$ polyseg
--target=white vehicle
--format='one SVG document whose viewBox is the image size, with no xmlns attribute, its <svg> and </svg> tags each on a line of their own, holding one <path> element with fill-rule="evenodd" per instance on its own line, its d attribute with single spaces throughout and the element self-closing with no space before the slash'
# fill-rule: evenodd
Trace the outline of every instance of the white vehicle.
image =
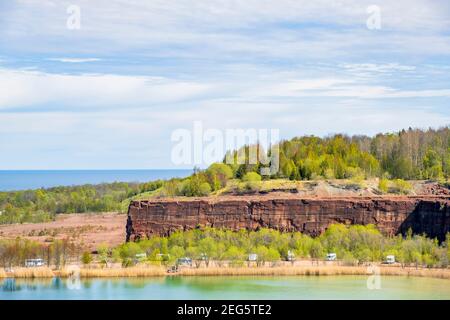
<svg viewBox="0 0 450 320">
<path fill-rule="evenodd" d="M 397 261 L 395 261 L 395 256 L 393 255 L 387 255 L 386 258 L 385 263 L 388 264 L 393 264 Z"/>
<path fill-rule="evenodd" d="M 25 267 L 37 267 L 44 266 L 44 262 L 43 259 L 37 258 L 39 259 L 29 259 L 25 260 Z"/>
<path fill-rule="evenodd" d="M 257 261 L 258 259 L 258 255 L 254 253 L 252 253 L 248 255 L 248 261 Z"/>
<path fill-rule="evenodd" d="M 138 261 L 145 261 L 143 260 L 147 259 L 147 254 L 145 253 L 140 253 L 135 255 L 135 260 Z"/>
<path fill-rule="evenodd" d="M 295 261 L 295 254 L 291 251 L 290 250 L 288 251 L 287 260 L 290 261 Z"/>
<path fill-rule="evenodd" d="M 192 259 L 187 257 L 185 257 L 177 259 L 176 265 L 179 266 L 186 266 L 191 267 L 192 265 Z"/>
<path fill-rule="evenodd" d="M 338 258 L 337 257 L 336 253 L 328 253 L 326 257 L 326 260 L 329 261 L 334 261 Z"/>
</svg>

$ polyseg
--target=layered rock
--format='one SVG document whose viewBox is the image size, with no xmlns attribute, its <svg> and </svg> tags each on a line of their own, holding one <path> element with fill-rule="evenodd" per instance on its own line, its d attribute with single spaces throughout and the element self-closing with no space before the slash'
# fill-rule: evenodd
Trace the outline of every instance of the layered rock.
<svg viewBox="0 0 450 320">
<path fill-rule="evenodd" d="M 168 235 L 177 230 L 186 230 L 205 226 L 231 229 L 236 230 L 244 228 L 250 230 L 256 230 L 263 227 L 271 228 L 283 231 L 299 231 L 314 236 L 319 235 L 331 224 L 335 223 L 354 224 L 375 224 L 385 235 L 393 235 L 399 233 L 404 233 L 410 228 L 416 233 L 425 233 L 429 236 L 443 240 L 450 227 L 450 196 L 400 197 L 367 197 L 327 198 L 302 198 L 298 196 L 290 195 L 274 197 L 269 195 L 248 197 L 239 196 L 227 197 L 133 201 L 129 207 L 127 225 L 127 241 L 132 241 L 153 235 Z"/>
</svg>

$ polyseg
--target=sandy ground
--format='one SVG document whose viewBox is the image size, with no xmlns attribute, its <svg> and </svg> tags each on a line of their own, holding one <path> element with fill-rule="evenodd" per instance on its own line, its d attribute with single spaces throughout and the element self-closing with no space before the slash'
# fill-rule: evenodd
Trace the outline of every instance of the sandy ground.
<svg viewBox="0 0 450 320">
<path fill-rule="evenodd" d="M 33 223 L 6 225 L 0 225 L 0 239 L 12 239 L 19 237 L 30 239 L 44 243 L 49 241 L 53 238 L 59 239 L 68 238 L 88 249 L 95 250 L 99 244 L 106 243 L 110 246 L 115 246 L 125 242 L 125 231 L 127 215 L 114 213 L 99 213 L 97 214 L 62 214 L 58 215 L 55 221 L 43 223 Z"/>
</svg>

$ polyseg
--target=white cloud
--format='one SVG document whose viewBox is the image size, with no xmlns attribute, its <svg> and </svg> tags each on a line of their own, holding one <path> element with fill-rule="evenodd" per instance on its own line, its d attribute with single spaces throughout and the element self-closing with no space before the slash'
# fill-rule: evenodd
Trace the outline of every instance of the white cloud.
<svg viewBox="0 0 450 320">
<path fill-rule="evenodd" d="M 280 128 L 285 136 L 339 132 L 370 134 L 413 126 L 423 127 L 444 125 L 450 122 L 447 104 L 450 92 L 447 69 L 442 64 L 450 54 L 450 5 L 448 1 L 402 0 L 395 1 L 381 0 L 376 3 L 381 8 L 382 30 L 372 31 L 366 28 L 367 6 L 375 3 L 368 0 L 327 1 L 291 0 L 188 1 L 182 0 L 123 1 L 119 0 L 77 1 L 81 9 L 81 30 L 66 29 L 67 8 L 73 1 L 44 1 L 23 0 L 0 5 L 0 46 L 2 50 L 0 76 L 0 168 L 15 166 L 24 168 L 113 167 L 165 167 L 170 157 L 170 131 L 179 127 L 190 128 L 192 121 L 202 120 L 208 128 Z"/>
<path fill-rule="evenodd" d="M 378 64 L 372 63 L 345 63 L 338 66 L 348 70 L 356 72 L 367 72 L 384 73 L 388 73 L 398 71 L 403 72 L 407 72 L 416 70 L 416 66 L 404 65 L 397 63 Z"/>
<path fill-rule="evenodd" d="M 49 58 L 46 60 L 59 62 L 66 63 L 77 63 L 92 62 L 101 61 L 101 59 L 97 58 Z"/>
<path fill-rule="evenodd" d="M 119 106 L 124 108 L 151 105 L 157 103 L 169 103 L 194 98 L 208 92 L 210 85 L 194 82 L 177 80 L 160 77 L 130 76 L 109 74 L 87 74 L 77 75 L 44 73 L 46 72 L 0 69 L 0 108 L 10 108 L 28 106 L 41 106 L 47 104 L 57 104 L 62 111 L 66 107 L 78 108 L 89 107 L 95 108 L 102 107 L 115 107 Z"/>
<path fill-rule="evenodd" d="M 356 0 L 338 1 L 282 0 L 278 1 L 256 0 L 227 1 L 221 0 L 199 1 L 173 0 L 169 5 L 163 0 L 125 2 L 108 0 L 90 1 L 84 0 L 77 3 L 81 9 L 81 30 L 71 31 L 65 28 L 67 16 L 64 11 L 73 1 L 60 1 L 49 4 L 33 1 L 23 1 L 7 8 L 0 18 L 3 23 L 0 33 L 5 45 L 21 48 L 28 52 L 69 52 L 108 54 L 146 48 L 146 55 L 168 57 L 234 57 L 242 52 L 280 57 L 316 57 L 352 55 L 363 56 L 370 52 L 390 52 L 406 54 L 413 52 L 417 55 L 450 53 L 449 35 L 445 32 L 450 28 L 450 6 L 447 1 L 402 0 L 394 1 L 383 0 L 376 2 L 382 11 L 382 30 L 375 32 L 366 29 L 367 8 L 373 2 Z"/>
</svg>

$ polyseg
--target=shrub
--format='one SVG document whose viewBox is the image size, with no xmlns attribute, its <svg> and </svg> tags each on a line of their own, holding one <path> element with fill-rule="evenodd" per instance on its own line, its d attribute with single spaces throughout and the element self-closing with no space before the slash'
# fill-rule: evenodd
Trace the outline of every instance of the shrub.
<svg viewBox="0 0 450 320">
<path fill-rule="evenodd" d="M 246 182 L 258 182 L 262 180 L 261 176 L 258 173 L 254 172 L 248 172 L 243 176 L 242 180 Z"/>
<path fill-rule="evenodd" d="M 406 194 L 410 193 L 412 189 L 412 185 L 408 182 L 402 179 L 397 179 L 393 181 L 394 187 L 395 192 L 398 193 L 402 194 Z"/>
<path fill-rule="evenodd" d="M 81 258 L 81 262 L 85 265 L 89 265 L 93 260 L 93 258 L 90 252 L 86 251 L 84 252 L 83 253 Z"/>
<path fill-rule="evenodd" d="M 203 182 L 200 186 L 200 195 L 205 196 L 210 194 L 211 192 L 211 187 L 208 182 Z"/>
<path fill-rule="evenodd" d="M 385 178 L 381 178 L 379 181 L 378 188 L 382 193 L 387 193 L 389 189 L 389 180 Z"/>
</svg>

